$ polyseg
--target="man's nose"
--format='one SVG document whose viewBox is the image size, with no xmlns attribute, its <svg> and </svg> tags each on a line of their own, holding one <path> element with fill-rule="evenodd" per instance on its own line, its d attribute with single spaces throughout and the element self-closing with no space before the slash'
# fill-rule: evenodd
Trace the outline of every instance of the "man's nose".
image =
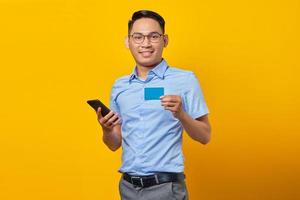
<svg viewBox="0 0 300 200">
<path fill-rule="evenodd" d="M 145 36 L 144 41 L 142 43 L 143 46 L 150 46 L 151 45 L 151 41 L 150 41 L 149 37 Z"/>
</svg>

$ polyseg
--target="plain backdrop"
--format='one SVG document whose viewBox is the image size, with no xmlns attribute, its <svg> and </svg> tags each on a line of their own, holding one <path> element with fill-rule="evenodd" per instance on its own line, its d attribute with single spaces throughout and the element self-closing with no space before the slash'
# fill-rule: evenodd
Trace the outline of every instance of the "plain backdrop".
<svg viewBox="0 0 300 200">
<path fill-rule="evenodd" d="M 119 77 L 131 73 L 135 63 L 123 42 L 127 32 L 127 23 L 133 12 L 142 9 L 155 10 L 166 19 L 166 31 L 170 39 L 169 46 L 165 50 L 164 57 L 171 66 L 194 71 L 198 78 L 210 111 L 209 117 L 212 125 L 212 138 L 210 144 L 202 145 L 192 140 L 184 133 L 184 147 L 187 180 L 191 200 L 300 200 L 299 120 L 300 106 L 299 58 L 300 42 L 299 35 L 300 4 L 298 0 L 247 0 L 243 1 L 231 0 L 198 1 L 194 0 L 177 1 L 173 0 L 149 1 L 141 0 L 104 1 L 93 0 L 0 0 L 0 121 L 0 199 L 7 200 L 66 200 L 119 200 L 118 185 L 120 176 L 118 169 L 121 163 L 121 149 L 112 153 L 102 142 L 102 133 L 94 112 L 86 103 L 87 99 L 99 98 L 108 105 L 112 83 Z"/>
</svg>

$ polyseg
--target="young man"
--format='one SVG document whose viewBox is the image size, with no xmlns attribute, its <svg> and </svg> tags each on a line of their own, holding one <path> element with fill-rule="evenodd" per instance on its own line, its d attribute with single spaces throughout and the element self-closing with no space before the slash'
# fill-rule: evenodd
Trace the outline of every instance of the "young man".
<svg viewBox="0 0 300 200">
<path fill-rule="evenodd" d="M 112 89 L 110 104 L 112 111 L 103 118 L 100 107 L 97 113 L 99 122 L 103 130 L 103 141 L 111 150 L 116 151 L 122 144 L 122 165 L 119 170 L 122 174 L 119 186 L 121 200 L 150 200 L 189 199 L 185 183 L 184 164 L 182 149 L 182 131 L 185 130 L 191 138 L 203 144 L 209 143 L 211 130 L 208 118 L 208 110 L 199 84 L 193 72 L 182 70 L 169 66 L 162 56 L 163 50 L 168 44 L 168 37 L 165 33 L 165 21 L 159 14 L 145 9 L 134 13 L 128 24 L 128 36 L 126 40 L 126 44 L 136 62 L 136 66 L 130 75 L 119 78 L 115 83 Z"/>
</svg>

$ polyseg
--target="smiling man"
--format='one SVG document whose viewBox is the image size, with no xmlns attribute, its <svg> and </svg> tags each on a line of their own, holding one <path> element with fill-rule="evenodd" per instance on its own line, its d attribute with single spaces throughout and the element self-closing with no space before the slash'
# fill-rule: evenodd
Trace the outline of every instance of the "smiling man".
<svg viewBox="0 0 300 200">
<path fill-rule="evenodd" d="M 98 120 L 103 130 L 103 141 L 113 152 L 122 146 L 122 165 L 119 170 L 122 174 L 119 186 L 121 200 L 167 200 L 171 199 L 184 200 L 188 199 L 188 194 L 185 182 L 183 153 L 182 152 L 182 133 L 184 129 L 191 138 L 203 144 L 207 144 L 210 139 L 211 130 L 208 118 L 208 110 L 198 80 L 193 72 L 170 67 L 162 56 L 164 48 L 168 45 L 168 37 L 165 33 L 165 21 L 158 13 L 147 10 L 142 10 L 134 13 L 128 24 L 128 36 L 126 40 L 126 45 L 129 49 L 136 63 L 134 70 L 130 75 L 119 78 L 114 84 L 111 94 L 110 104 L 112 111 L 103 118 L 100 107 L 97 112 Z"/>
</svg>

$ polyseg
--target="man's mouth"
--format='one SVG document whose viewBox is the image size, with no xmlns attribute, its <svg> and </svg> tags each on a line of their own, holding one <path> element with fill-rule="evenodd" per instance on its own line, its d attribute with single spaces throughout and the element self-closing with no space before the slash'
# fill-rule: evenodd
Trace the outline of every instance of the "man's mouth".
<svg viewBox="0 0 300 200">
<path fill-rule="evenodd" d="M 153 53 L 155 51 L 140 51 L 139 53 L 144 57 L 150 57 Z"/>
</svg>

